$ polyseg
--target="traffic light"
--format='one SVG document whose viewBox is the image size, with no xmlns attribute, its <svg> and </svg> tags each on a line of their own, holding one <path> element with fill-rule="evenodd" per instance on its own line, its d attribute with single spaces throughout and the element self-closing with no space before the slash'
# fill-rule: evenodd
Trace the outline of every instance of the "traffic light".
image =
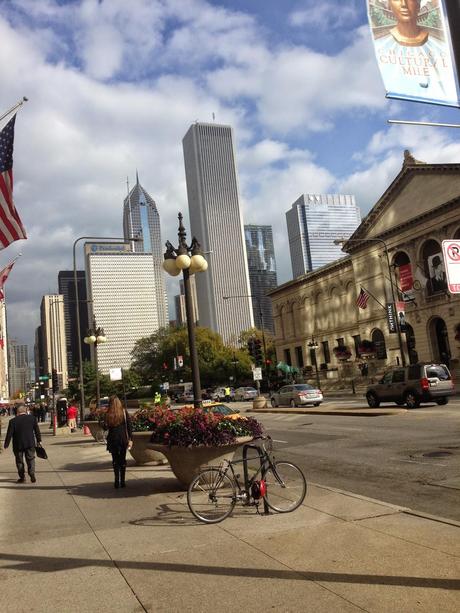
<svg viewBox="0 0 460 613">
<path fill-rule="evenodd" d="M 247 345 L 249 354 L 255 361 L 255 339 L 251 337 L 248 341 Z"/>
<path fill-rule="evenodd" d="M 263 361 L 262 350 L 262 341 L 259 339 L 255 339 L 254 342 L 254 355 L 255 361 L 257 365 L 262 365 Z"/>
<path fill-rule="evenodd" d="M 56 369 L 52 369 L 52 389 L 53 393 L 57 392 L 59 388 L 58 383 L 58 376 L 57 371 Z"/>
</svg>

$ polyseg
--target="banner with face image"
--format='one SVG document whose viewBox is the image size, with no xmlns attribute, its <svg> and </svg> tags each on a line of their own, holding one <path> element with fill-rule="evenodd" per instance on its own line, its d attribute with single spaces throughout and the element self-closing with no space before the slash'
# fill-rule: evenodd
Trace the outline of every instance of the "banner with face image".
<svg viewBox="0 0 460 613">
<path fill-rule="evenodd" d="M 446 13 L 445 0 L 367 0 L 369 20 L 377 61 L 388 97 L 459 107 L 460 103 L 458 70 L 455 64 L 448 18 Z"/>
</svg>

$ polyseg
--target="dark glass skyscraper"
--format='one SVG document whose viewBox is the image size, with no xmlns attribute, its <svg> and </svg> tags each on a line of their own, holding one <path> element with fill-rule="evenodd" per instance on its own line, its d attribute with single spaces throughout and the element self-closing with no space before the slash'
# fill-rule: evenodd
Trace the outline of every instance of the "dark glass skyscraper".
<svg viewBox="0 0 460 613">
<path fill-rule="evenodd" d="M 162 266 L 163 260 L 163 247 L 161 238 L 160 217 L 155 201 L 140 184 L 136 173 L 136 183 L 124 200 L 123 223 L 124 238 L 136 237 L 142 240 L 133 243 L 133 251 L 139 253 L 152 253 L 154 265 L 157 310 L 159 327 L 166 327 L 168 323 L 168 312 L 165 276 Z"/>
<path fill-rule="evenodd" d="M 83 360 L 90 360 L 90 350 L 89 345 L 83 343 L 83 339 L 89 326 L 88 321 L 87 291 L 86 286 L 86 276 L 84 271 L 77 271 L 77 277 L 79 300 L 79 309 L 81 332 L 82 339 L 78 339 L 77 322 L 77 316 L 76 312 L 77 306 L 73 271 L 59 271 L 58 276 L 58 282 L 59 294 L 62 294 L 64 298 L 64 315 L 66 342 L 67 360 L 68 371 L 71 372 L 78 366 L 79 355 L 78 348 L 79 341 L 82 348 L 82 356 Z"/>
<path fill-rule="evenodd" d="M 244 228 L 251 291 L 255 326 L 260 329 L 263 328 L 273 333 L 274 329 L 271 300 L 266 295 L 266 293 L 277 286 L 277 277 L 272 228 L 271 226 L 261 225 L 245 225 Z"/>
</svg>

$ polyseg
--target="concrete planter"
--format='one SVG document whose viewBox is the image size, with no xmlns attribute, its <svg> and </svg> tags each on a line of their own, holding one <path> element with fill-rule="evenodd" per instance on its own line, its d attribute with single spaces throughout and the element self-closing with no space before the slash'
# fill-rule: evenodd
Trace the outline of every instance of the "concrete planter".
<svg viewBox="0 0 460 613">
<path fill-rule="evenodd" d="M 169 461 L 172 470 L 177 478 L 183 486 L 188 487 L 196 475 L 206 466 L 217 466 L 224 460 L 229 460 L 233 459 L 234 454 L 238 447 L 251 441 L 252 437 L 239 437 L 234 444 L 215 447 L 207 447 L 203 446 L 189 447 L 170 446 L 160 444 L 150 443 L 149 448 L 161 453 L 165 455 Z"/>
<path fill-rule="evenodd" d="M 149 464 L 160 465 L 169 463 L 164 454 L 151 448 L 150 440 L 152 433 L 150 430 L 145 432 L 133 432 L 132 436 L 133 444 L 132 448 L 129 451 L 137 465 Z"/>
<path fill-rule="evenodd" d="M 104 442 L 105 440 L 105 436 L 104 431 L 102 427 L 98 421 L 86 421 L 86 420 L 82 423 L 88 427 L 94 439 L 98 442 Z"/>
<path fill-rule="evenodd" d="M 267 399 L 263 396 L 259 396 L 253 399 L 253 409 L 259 409 L 266 408 L 267 406 Z"/>
</svg>

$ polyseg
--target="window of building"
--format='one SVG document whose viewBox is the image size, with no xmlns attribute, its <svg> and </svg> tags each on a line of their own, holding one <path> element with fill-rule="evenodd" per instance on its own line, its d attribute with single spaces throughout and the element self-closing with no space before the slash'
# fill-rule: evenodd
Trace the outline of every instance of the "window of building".
<svg viewBox="0 0 460 613">
<path fill-rule="evenodd" d="M 345 346 L 345 342 L 343 337 L 342 337 L 335 339 L 337 340 L 337 344 L 339 347 L 343 347 Z"/>
<path fill-rule="evenodd" d="M 372 333 L 372 341 L 375 347 L 376 351 L 376 359 L 386 359 L 387 357 L 386 347 L 385 340 L 384 336 L 381 330 L 375 329 Z"/>
<path fill-rule="evenodd" d="M 354 341 L 355 355 L 358 359 L 359 357 L 359 353 L 358 348 L 361 342 L 361 336 L 359 335 L 355 335 L 352 337 Z"/>
<path fill-rule="evenodd" d="M 300 368 L 303 368 L 304 366 L 303 351 L 301 346 L 297 346 L 295 349 L 297 366 Z"/>
<path fill-rule="evenodd" d="M 291 356 L 290 349 L 285 349 L 284 351 L 285 363 L 289 365 L 292 365 L 291 360 Z"/>
<path fill-rule="evenodd" d="M 330 356 L 329 342 L 328 341 L 324 341 L 320 344 L 322 344 L 323 351 L 324 363 L 328 364 L 331 361 Z"/>
</svg>

